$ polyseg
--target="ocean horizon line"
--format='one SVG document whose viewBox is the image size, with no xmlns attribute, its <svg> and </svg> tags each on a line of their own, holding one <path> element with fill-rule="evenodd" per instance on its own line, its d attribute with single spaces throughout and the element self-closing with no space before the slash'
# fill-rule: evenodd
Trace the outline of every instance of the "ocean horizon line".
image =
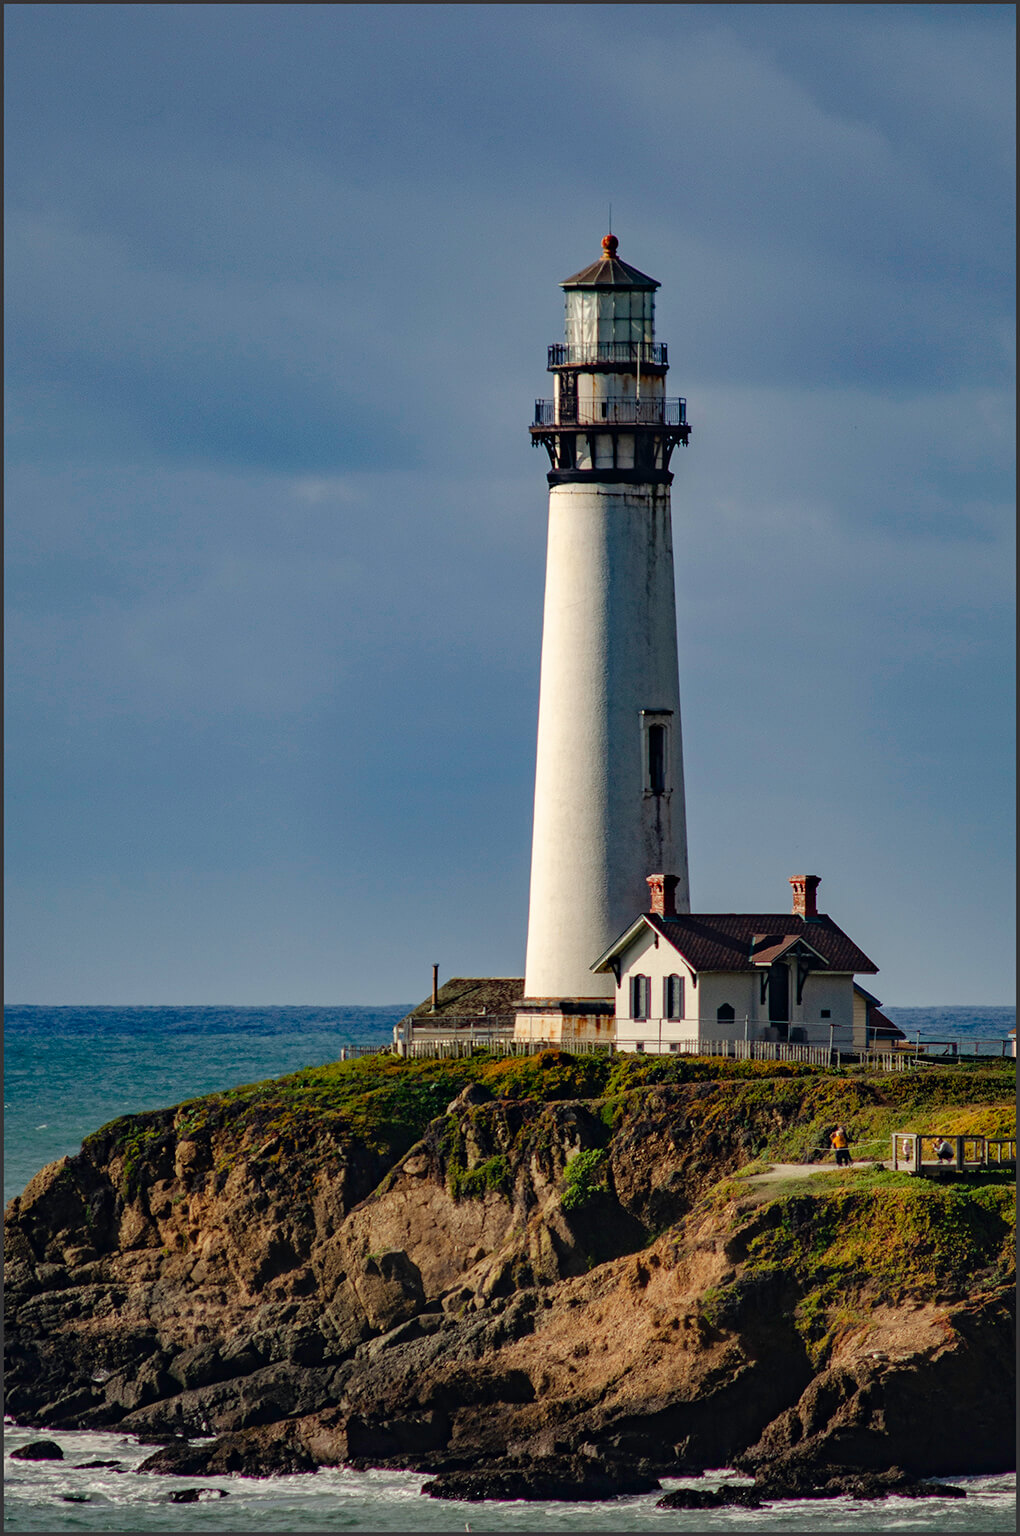
<svg viewBox="0 0 1020 1536">
<path fill-rule="evenodd" d="M 209 1001 L 195 1002 L 108 1002 L 100 1003 L 84 1001 L 66 1002 L 14 1001 L 6 1000 L 5 1008 L 86 1008 L 96 1010 L 195 1008 L 201 1009 L 218 1008 L 250 1009 L 257 1008 L 327 1009 L 340 1008 L 389 1009 L 416 1007 L 416 1003 L 335 1001 L 331 1002 L 250 1002 L 246 1003 Z M 1016 1010 L 1015 1002 L 995 1003 L 955 1002 L 883 1003 L 882 1008 L 926 1010 L 949 1009 L 965 1009 L 999 1011 Z"/>
<path fill-rule="evenodd" d="M 200 1009 L 223 1008 L 249 1009 L 258 1008 L 328 1009 L 334 1008 L 394 1009 L 418 1006 L 413 1003 L 352 1002 L 304 1003 L 229 1003 L 219 1002 L 153 1003 L 124 1002 L 114 1003 L 71 1002 L 6 1001 L 4 1007 L 9 1008 L 86 1008 L 94 1010 L 107 1009 L 111 1010 L 140 1009 L 164 1010 L 171 1008 L 195 1008 Z"/>
</svg>

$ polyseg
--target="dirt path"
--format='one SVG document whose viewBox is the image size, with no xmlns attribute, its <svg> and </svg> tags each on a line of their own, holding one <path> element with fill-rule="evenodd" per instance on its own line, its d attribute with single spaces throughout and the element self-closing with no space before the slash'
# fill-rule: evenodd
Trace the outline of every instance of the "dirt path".
<svg viewBox="0 0 1020 1536">
<path fill-rule="evenodd" d="M 844 1171 L 836 1166 L 834 1162 L 808 1164 L 792 1163 L 773 1163 L 767 1171 L 749 1176 L 741 1181 L 749 1185 L 760 1185 L 764 1183 L 802 1178 L 806 1176 Z M 850 1167 L 861 1169 L 892 1166 L 872 1159 L 851 1163 Z"/>
</svg>

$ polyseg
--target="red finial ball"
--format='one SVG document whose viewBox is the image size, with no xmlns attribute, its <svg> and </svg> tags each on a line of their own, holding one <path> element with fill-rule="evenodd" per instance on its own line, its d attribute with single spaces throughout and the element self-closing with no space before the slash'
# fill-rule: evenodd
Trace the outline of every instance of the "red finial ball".
<svg viewBox="0 0 1020 1536">
<path fill-rule="evenodd" d="M 602 240 L 603 255 L 604 259 L 608 258 L 610 259 L 615 258 L 618 248 L 619 243 L 617 237 L 611 234 L 607 234 Z"/>
</svg>

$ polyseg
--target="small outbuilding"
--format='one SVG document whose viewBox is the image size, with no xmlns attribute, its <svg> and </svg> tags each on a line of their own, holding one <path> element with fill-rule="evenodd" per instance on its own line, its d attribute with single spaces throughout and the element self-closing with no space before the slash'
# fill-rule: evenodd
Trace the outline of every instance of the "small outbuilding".
<svg viewBox="0 0 1020 1536">
<path fill-rule="evenodd" d="M 853 1047 L 856 1051 L 897 1048 L 906 1043 L 906 1034 L 882 1012 L 880 1000 L 856 982 L 853 989 L 854 999 Z"/>
<path fill-rule="evenodd" d="M 512 1034 L 515 1012 L 523 997 L 524 978 L 490 977 L 453 977 L 439 986 L 437 965 L 433 969 L 432 993 L 394 1025 L 394 1044 L 399 1049 L 411 1042 L 458 1035 L 471 1037 L 487 1035 L 494 1037 Z"/>
<path fill-rule="evenodd" d="M 650 875 L 651 906 L 592 965 L 594 973 L 612 972 L 616 986 L 615 1042 L 617 1050 L 663 1052 L 696 1049 L 696 1042 L 749 1039 L 831 1046 L 848 1051 L 862 1046 L 855 1040 L 855 974 L 877 974 L 877 967 L 830 917 L 816 911 L 817 876 L 792 876 L 793 913 L 679 914 L 674 907 L 675 877 L 668 875 Z M 862 1017 L 859 1001 L 856 1010 L 861 1024 L 876 1001 L 867 993 L 868 1005 Z"/>
</svg>

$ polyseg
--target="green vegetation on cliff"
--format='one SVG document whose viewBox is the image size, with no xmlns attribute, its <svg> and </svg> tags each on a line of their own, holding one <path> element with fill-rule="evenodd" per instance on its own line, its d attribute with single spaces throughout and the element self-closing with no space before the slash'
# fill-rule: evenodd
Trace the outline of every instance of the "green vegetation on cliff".
<svg viewBox="0 0 1020 1536">
<path fill-rule="evenodd" d="M 816 1368 L 823 1364 L 842 1333 L 866 1325 L 876 1307 L 931 1304 L 965 1296 L 972 1299 L 1012 1287 L 1015 1245 L 1015 1209 L 1012 1185 L 995 1181 L 948 1185 L 881 1170 L 827 1173 L 739 1198 L 733 1215 L 734 1237 L 727 1250 L 740 1261 L 740 1279 L 703 1295 L 701 1307 L 706 1320 L 717 1327 L 733 1324 L 748 1304 L 795 1302 L 795 1322 Z"/>
<path fill-rule="evenodd" d="M 891 1074 L 833 1071 L 797 1063 L 743 1062 L 704 1058 L 663 1059 L 632 1056 L 579 1056 L 550 1051 L 534 1056 L 405 1061 L 383 1052 L 345 1062 L 339 1062 L 189 1101 L 177 1108 L 171 1129 L 177 1141 L 215 1134 L 225 1166 L 235 1152 L 264 1144 L 266 1160 L 280 1162 L 298 1141 L 312 1165 L 328 1160 L 336 1143 L 359 1142 L 389 1163 L 405 1154 L 464 1087 L 475 1082 L 499 1100 L 598 1101 L 602 1122 L 611 1130 L 657 1087 L 698 1083 L 719 1085 L 696 1113 L 709 1131 L 714 1122 L 746 1126 L 750 1156 L 785 1161 L 816 1161 L 828 1150 L 828 1133 L 838 1120 L 847 1126 L 856 1158 L 886 1158 L 891 1134 L 898 1130 L 992 1135 L 1015 1135 L 1012 1062 L 949 1067 Z M 166 1112 L 123 1117 L 88 1140 L 121 1143 L 125 1160 L 124 1180 L 133 1187 L 150 1144 L 169 1128 Z M 483 1181 L 487 1189 L 499 1186 L 503 1173 L 492 1167 Z"/>
<path fill-rule="evenodd" d="M 542 1443 L 551 1426 L 572 1445 L 599 1443 L 698 1467 L 721 1465 L 768 1433 L 759 1454 L 856 1435 L 860 1455 L 930 1469 L 945 1455 L 939 1419 L 928 1432 L 928 1409 L 964 1419 L 970 1438 L 961 1466 L 1005 1465 L 1013 1218 L 1010 1188 L 996 1169 L 941 1183 L 883 1170 L 892 1132 L 1013 1133 L 1012 1062 L 936 1067 L 895 1074 L 772 1063 L 584 1057 L 550 1051 L 534 1057 L 405 1062 L 385 1053 L 292 1074 L 117 1121 L 88 1138 L 80 1155 L 49 1166 L 9 1209 L 7 1260 L 13 1324 L 11 1410 L 27 1420 L 144 1431 L 238 1434 L 326 1414 L 312 1431 L 317 1457 L 419 1455 L 425 1430 L 435 1448 Z M 858 1166 L 835 1170 L 827 1140 L 837 1121 L 849 1128 Z"/>
<path fill-rule="evenodd" d="M 565 1172 L 564 1191 L 561 1201 L 562 1208 L 566 1210 L 580 1210 L 590 1205 L 598 1195 L 606 1193 L 606 1153 L 601 1149 L 596 1148 L 581 1152 L 568 1162 Z"/>
</svg>

